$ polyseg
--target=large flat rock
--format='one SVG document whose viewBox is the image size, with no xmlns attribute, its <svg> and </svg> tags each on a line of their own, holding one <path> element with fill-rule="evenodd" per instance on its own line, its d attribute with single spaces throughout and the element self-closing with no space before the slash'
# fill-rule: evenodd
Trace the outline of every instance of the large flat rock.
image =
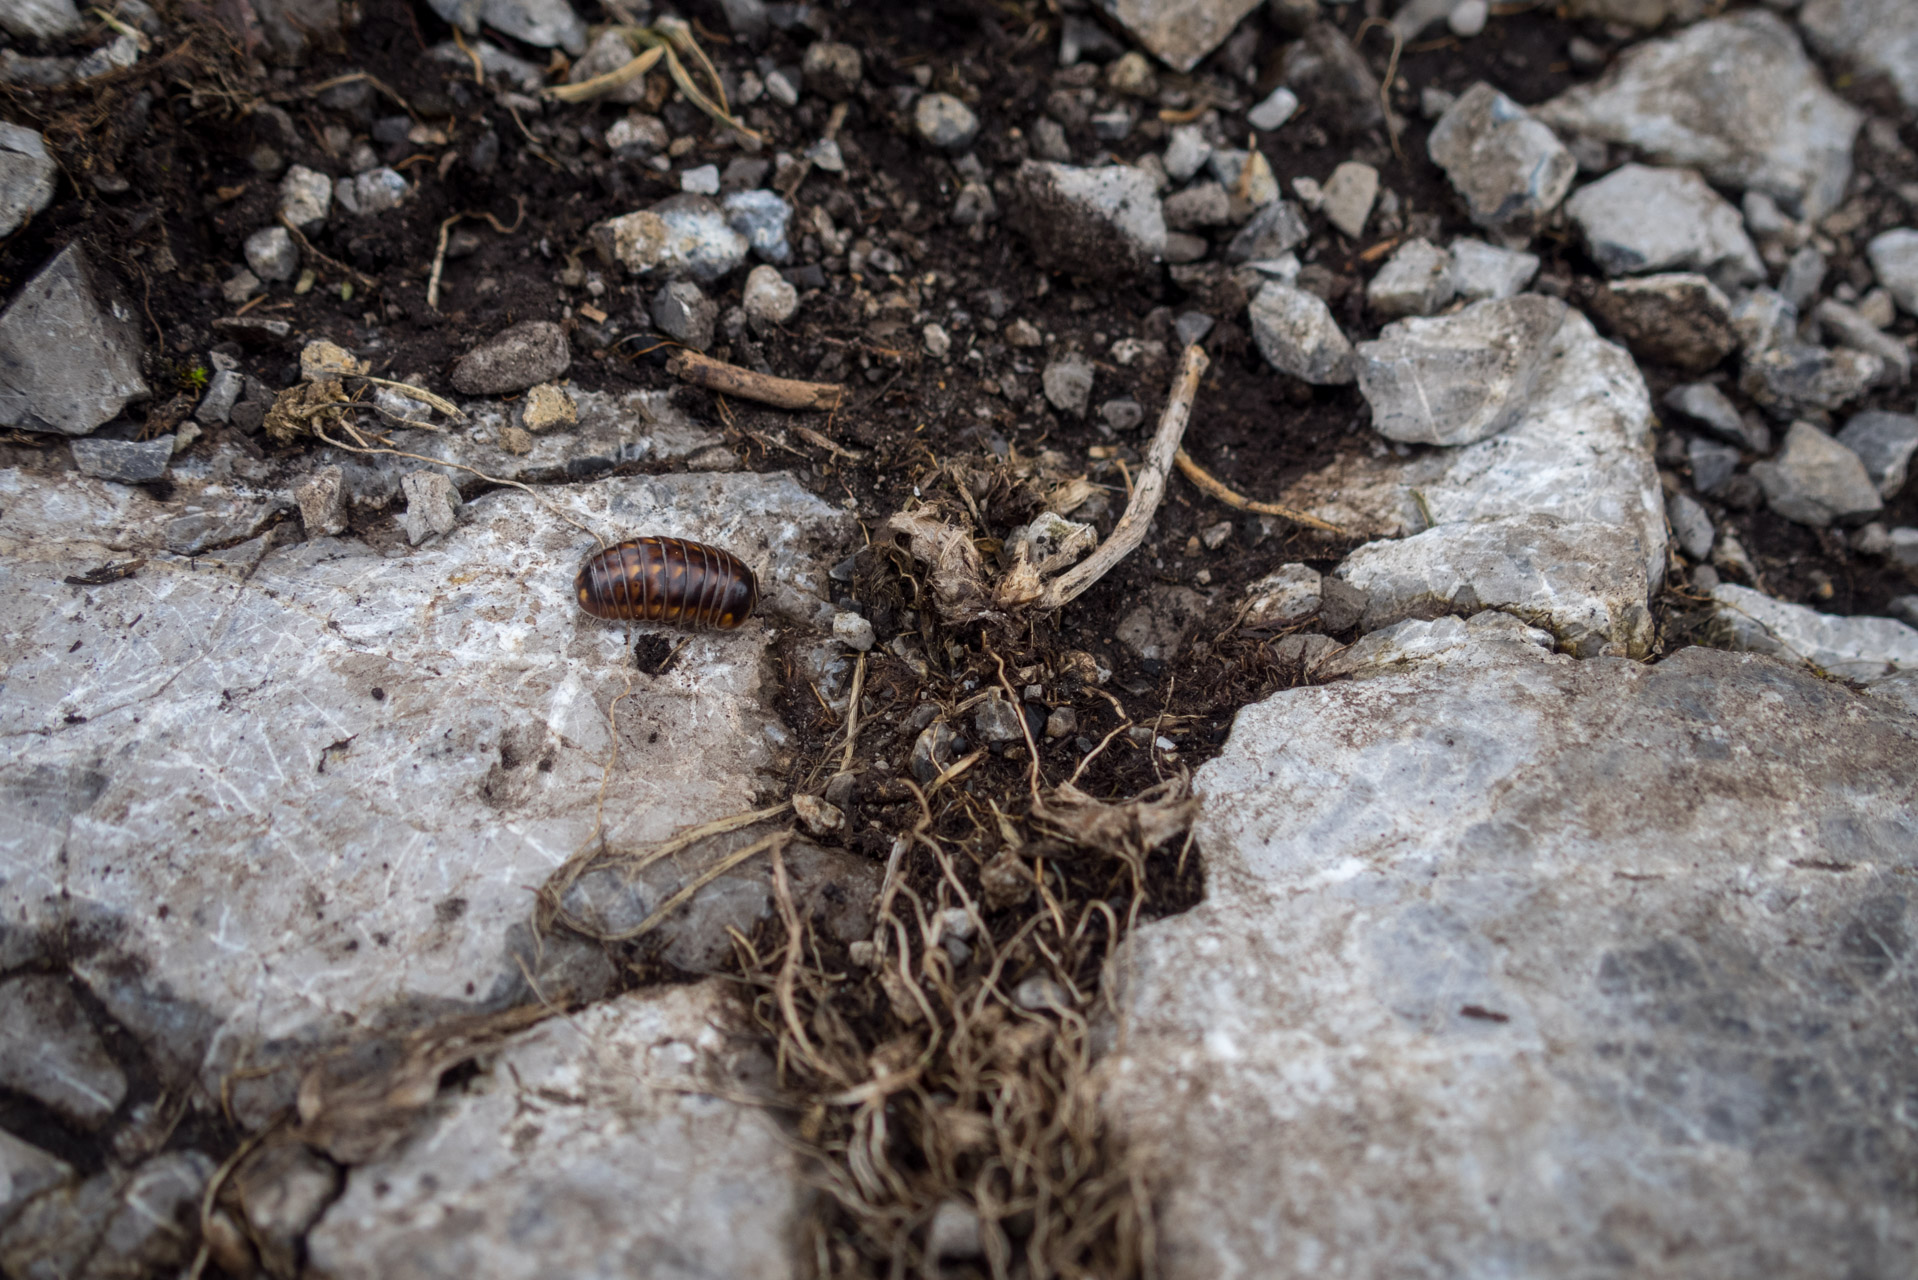
<svg viewBox="0 0 1918 1280">
<path fill-rule="evenodd" d="M 1713 590 L 1714 629 L 1724 647 L 1773 655 L 1787 662 L 1797 661 L 1836 678 L 1871 683 L 1900 672 L 1918 672 L 1918 630 L 1888 617 L 1826 615 L 1806 606 L 1789 603 L 1736 584 L 1724 583 Z"/>
<path fill-rule="evenodd" d="M 405 1147 L 350 1174 L 345 1192 L 309 1235 L 310 1274 L 325 1280 L 501 1280 L 542 1277 L 719 1276 L 774 1280 L 797 1274 L 789 1243 L 804 1199 L 796 1156 L 766 1111 L 737 1100 L 740 1092 L 769 1075 L 769 1064 L 743 1033 L 735 1001 L 716 979 L 697 985 L 630 994 L 526 1031 L 491 1058 L 485 1071 L 435 1102 L 434 1113 Z"/>
<path fill-rule="evenodd" d="M 1161 1276 L 1184 1278 L 1549 1275 L 1586 1277 L 1898 1274 L 1918 1249 L 1918 1215 L 1909 1192 L 1918 1140 L 1896 1117 L 1918 1083 L 1910 879 L 1918 865 L 1918 719 L 1766 657 L 1690 648 L 1655 666 L 1554 656 L 1513 639 L 1468 639 L 1430 659 L 1360 680 L 1283 692 L 1241 712 L 1223 754 L 1197 773 L 1208 900 L 1190 913 L 1141 927 L 1129 948 L 1105 1105 L 1139 1145 L 1158 1185 Z"/>
<path fill-rule="evenodd" d="M 1655 629 L 1648 605 L 1650 588 L 1637 540 L 1618 526 L 1532 515 L 1441 525 L 1404 540 L 1373 542 L 1355 550 L 1337 569 L 1337 577 L 1367 594 L 1360 629 L 1369 632 L 1404 620 L 1473 615 L 1484 609 L 1499 610 L 1552 633 L 1571 654 L 1641 656 L 1649 650 Z"/>
<path fill-rule="evenodd" d="M 619 625 L 586 618 L 573 601 L 573 574 L 595 541 L 519 491 L 499 490 L 467 503 L 457 529 L 420 547 L 383 554 L 355 540 L 321 539 L 259 554 L 185 560 L 165 550 L 172 509 L 118 485 L 0 474 L 0 908 L 9 963 L 32 960 L 56 934 L 78 977 L 167 1066 L 217 1082 L 241 1058 L 296 1057 L 350 1029 L 521 1000 L 533 890 L 590 835 L 609 750 L 608 709 L 633 672 Z M 604 842 L 616 851 L 752 806 L 783 731 L 762 689 L 773 620 L 811 615 L 849 523 L 786 475 L 679 475 L 612 479 L 544 492 L 568 516 L 613 538 L 660 532 L 712 542 L 741 554 L 760 574 L 764 616 L 729 634 L 694 634 L 664 676 L 636 676 L 618 712 L 619 757 L 606 794 Z M 132 555 L 147 559 L 137 575 L 92 587 L 62 579 Z"/>
</svg>

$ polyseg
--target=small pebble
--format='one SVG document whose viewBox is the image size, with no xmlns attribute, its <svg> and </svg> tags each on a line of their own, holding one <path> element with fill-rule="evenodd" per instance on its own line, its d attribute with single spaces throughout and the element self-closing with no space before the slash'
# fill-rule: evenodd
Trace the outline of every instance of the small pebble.
<svg viewBox="0 0 1918 1280">
<path fill-rule="evenodd" d="M 717 195 L 720 190 L 720 175 L 717 165 L 707 164 L 682 172 L 681 177 L 681 190 L 687 193 L 703 195 Z"/>
<path fill-rule="evenodd" d="M 927 1253 L 936 1260 L 965 1260 L 984 1256 L 981 1223 L 976 1210 L 959 1200 L 949 1199 L 939 1203 L 927 1232 Z"/>
<path fill-rule="evenodd" d="M 843 812 L 837 807 L 818 797 L 802 793 L 793 795 L 793 806 L 796 815 L 808 832 L 816 837 L 825 837 L 844 828 L 845 820 Z"/>
<path fill-rule="evenodd" d="M 1456 95 L 1438 87 L 1428 85 L 1421 90 L 1420 101 L 1421 114 L 1428 120 L 1437 120 L 1457 102 Z"/>
<path fill-rule="evenodd" d="M 250 269 L 241 268 L 221 286 L 222 294 L 229 305 L 237 307 L 250 299 L 262 289 L 262 282 Z"/>
<path fill-rule="evenodd" d="M 572 425 L 577 422 L 577 407 L 571 396 L 558 384 L 544 382 L 529 389 L 521 403 L 519 425 L 529 432 L 542 432 Z"/>
<path fill-rule="evenodd" d="M 1883 288 L 1875 288 L 1858 301 L 1855 307 L 1856 312 L 1873 326 L 1880 329 L 1888 328 L 1895 321 L 1895 304 L 1889 292 Z"/>
<path fill-rule="evenodd" d="M 1066 1010 L 1071 1008 L 1070 1000 L 1065 990 L 1051 978 L 1039 975 L 1035 975 L 1020 982 L 1013 992 L 1013 1002 L 1022 1009 L 1032 1012 L 1041 1012 L 1049 1010 Z"/>
<path fill-rule="evenodd" d="M 836 101 L 848 97 L 857 89 L 863 73 L 863 60 L 859 50 L 850 44 L 819 40 L 807 48 L 803 58 L 802 70 L 806 85 L 828 99 Z M 768 76 L 767 85 L 769 92 L 773 90 L 772 78 Z"/>
<path fill-rule="evenodd" d="M 842 152 L 836 139 L 821 139 L 810 148 L 807 154 L 817 168 L 829 173 L 841 173 L 845 171 L 845 163 Z"/>
<path fill-rule="evenodd" d="M 914 127 L 923 141 L 934 147 L 946 150 L 958 150 L 970 145 L 978 133 L 979 123 L 976 115 L 963 101 L 949 94 L 935 93 L 921 96 L 915 104 L 913 113 Z"/>
<path fill-rule="evenodd" d="M 1288 88 L 1282 85 L 1275 90 L 1247 113 L 1248 122 L 1257 130 L 1270 131 L 1278 129 L 1296 113 L 1300 105 L 1298 97 Z M 1482 2 L 1482 0 L 1467 0 L 1467 3 Z"/>
<path fill-rule="evenodd" d="M 1462 38 L 1475 37 L 1485 29 L 1489 15 L 1488 0 L 1462 0 L 1452 10 L 1447 19 L 1447 25 L 1454 34 Z"/>
<path fill-rule="evenodd" d="M 951 907 L 938 912 L 939 930 L 942 936 L 957 938 L 962 941 L 971 941 L 976 935 L 977 927 L 972 914 L 962 907 Z"/>
<path fill-rule="evenodd" d="M 1095 374 L 1092 364 L 1083 355 L 1071 353 L 1047 365 L 1043 372 L 1042 381 L 1045 396 L 1057 409 L 1075 416 L 1083 416 L 1093 387 Z"/>
<path fill-rule="evenodd" d="M 856 613 L 843 611 L 834 615 L 833 628 L 835 638 L 856 651 L 865 652 L 871 650 L 877 640 L 870 620 Z"/>
<path fill-rule="evenodd" d="M 1151 64 L 1144 54 L 1135 50 L 1128 52 L 1109 66 L 1106 75 L 1107 86 L 1115 92 L 1128 96 L 1147 97 L 1157 93 L 1158 85 Z"/>
<path fill-rule="evenodd" d="M 1574 37 L 1567 43 L 1567 55 L 1575 69 L 1585 72 L 1592 72 L 1601 69 L 1606 63 L 1606 52 L 1596 44 L 1582 37 Z"/>
<path fill-rule="evenodd" d="M 1174 181 L 1183 183 L 1189 180 L 1207 163 L 1213 147 L 1204 139 L 1203 129 L 1196 125 L 1179 125 L 1172 129 L 1162 162 L 1169 177 Z"/>
<path fill-rule="evenodd" d="M 790 108 L 796 106 L 799 101 L 799 93 L 796 76 L 782 69 L 778 69 L 768 74 L 764 79 L 764 86 L 767 94 L 774 102 L 783 107 Z"/>
<path fill-rule="evenodd" d="M 929 355 L 937 359 L 943 359 L 949 354 L 951 347 L 951 339 L 944 327 L 936 323 L 929 323 L 922 329 L 922 337 L 925 349 Z"/>
<path fill-rule="evenodd" d="M 749 274 L 743 292 L 742 306 L 749 318 L 762 324 L 783 324 L 796 313 L 799 303 L 798 290 L 774 267 L 763 264 L 755 267 Z"/>
<path fill-rule="evenodd" d="M 289 281 L 297 275 L 300 262 L 300 252 L 285 227 L 276 225 L 263 228 L 249 236 L 244 246 L 244 253 L 249 266 L 262 281 Z"/>
<path fill-rule="evenodd" d="M 1174 322 L 1174 330 L 1181 347 L 1201 342 L 1217 323 L 1212 316 L 1196 311 L 1190 311 L 1181 314 Z"/>
<path fill-rule="evenodd" d="M 1100 407 L 1099 412 L 1109 426 L 1116 432 L 1128 432 L 1138 427 L 1144 418 L 1144 410 L 1136 401 L 1129 398 L 1119 398 L 1106 401 Z"/>
</svg>

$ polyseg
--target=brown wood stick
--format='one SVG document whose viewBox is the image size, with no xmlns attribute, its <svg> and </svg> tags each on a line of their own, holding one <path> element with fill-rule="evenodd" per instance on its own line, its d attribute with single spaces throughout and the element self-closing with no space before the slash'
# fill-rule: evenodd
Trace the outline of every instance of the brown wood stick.
<svg viewBox="0 0 1918 1280">
<path fill-rule="evenodd" d="M 1205 493 L 1229 506 L 1258 514 L 1270 515 L 1333 534 L 1345 536 L 1347 531 L 1336 525 L 1301 511 L 1277 504 L 1258 501 L 1240 495 L 1203 469 L 1184 449 L 1180 448 L 1175 455 L 1175 461 L 1181 473 Z"/>
<path fill-rule="evenodd" d="M 720 361 L 691 350 L 680 350 L 669 359 L 667 369 L 682 381 L 694 386 L 787 409 L 830 411 L 840 406 L 845 396 L 844 385 L 814 383 L 775 377 Z"/>
</svg>

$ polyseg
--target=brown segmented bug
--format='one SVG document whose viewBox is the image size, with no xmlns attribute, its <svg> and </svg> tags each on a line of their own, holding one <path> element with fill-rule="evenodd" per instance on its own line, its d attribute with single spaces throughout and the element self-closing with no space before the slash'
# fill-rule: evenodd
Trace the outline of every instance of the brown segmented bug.
<svg viewBox="0 0 1918 1280">
<path fill-rule="evenodd" d="M 580 607 L 593 616 L 605 619 L 675 623 L 696 627 L 737 628 L 751 615 L 759 599 L 755 574 L 739 557 L 718 548 L 674 537 L 646 537 L 621 542 L 589 556 L 576 577 L 575 588 Z"/>
</svg>

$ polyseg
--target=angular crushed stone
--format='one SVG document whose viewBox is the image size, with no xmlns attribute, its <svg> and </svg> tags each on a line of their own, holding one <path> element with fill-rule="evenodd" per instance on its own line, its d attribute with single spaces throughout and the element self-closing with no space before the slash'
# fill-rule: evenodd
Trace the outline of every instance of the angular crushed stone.
<svg viewBox="0 0 1918 1280">
<path fill-rule="evenodd" d="M 1730 647 L 1800 662 L 1841 679 L 1871 682 L 1897 672 L 1918 670 L 1918 630 L 1890 618 L 1832 615 L 1779 600 L 1747 587 L 1726 583 L 1713 590 L 1718 640 Z"/>
<path fill-rule="evenodd" d="M 1577 86 L 1533 110 L 1554 128 L 1632 147 L 1652 163 L 1698 168 L 1716 184 L 1741 190 L 1761 190 L 1809 219 L 1820 219 L 1842 202 L 1851 170 L 1851 147 L 1863 115 L 1831 92 L 1787 23 L 1763 9 L 1748 9 L 1733 15 L 1696 23 L 1665 39 L 1644 41 L 1626 50 L 1596 82 Z"/>
</svg>

